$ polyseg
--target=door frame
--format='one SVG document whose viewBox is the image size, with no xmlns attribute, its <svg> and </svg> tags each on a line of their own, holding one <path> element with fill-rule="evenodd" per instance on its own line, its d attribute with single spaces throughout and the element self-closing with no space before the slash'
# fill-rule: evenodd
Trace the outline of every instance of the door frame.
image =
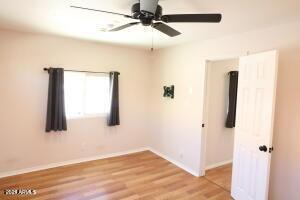
<svg viewBox="0 0 300 200">
<path fill-rule="evenodd" d="M 238 59 L 241 57 L 239 56 L 233 56 L 229 57 L 212 59 L 206 59 L 205 62 L 205 72 L 204 85 L 203 100 L 203 104 L 202 123 L 206 126 L 202 127 L 201 142 L 201 150 L 200 169 L 200 176 L 205 176 L 206 170 L 206 161 L 207 137 L 207 128 L 209 125 L 208 115 L 209 99 L 209 91 L 208 87 L 209 83 L 208 84 L 209 79 L 211 63 L 214 62 L 222 60 Z"/>
<path fill-rule="evenodd" d="M 208 58 L 204 59 L 205 63 L 205 71 L 204 78 L 203 82 L 204 82 L 203 86 L 202 109 L 202 122 L 200 123 L 207 123 L 207 110 L 208 102 L 207 104 L 208 94 L 208 78 L 209 72 L 208 68 L 210 67 L 210 62 L 213 61 L 223 60 L 230 59 L 238 59 L 243 56 L 247 56 L 252 54 L 257 54 L 275 50 L 277 53 L 277 58 L 279 51 L 276 49 L 266 49 L 266 50 L 255 52 L 251 52 L 251 54 L 250 54 L 248 50 L 245 54 L 236 54 L 238 55 L 233 54 L 225 56 L 223 56 Z M 206 163 L 206 156 L 207 136 L 206 138 L 207 132 L 206 127 L 203 127 L 201 131 L 201 144 L 200 151 L 201 149 L 200 156 L 201 156 L 200 160 L 200 164 L 199 175 L 201 176 L 205 176 L 205 171 L 206 171 L 205 167 Z M 273 118 L 272 120 L 274 121 L 275 104 L 274 102 L 272 113 L 273 111 Z M 276 103 L 276 90 L 274 95 L 275 101 Z M 277 87 L 277 81 L 276 79 L 275 87 Z M 235 144 L 235 135 L 234 137 L 234 146 Z M 277 70 L 277 74 L 276 78 L 278 76 L 278 72 Z M 269 166 L 270 171 L 271 170 L 271 166 Z M 272 123 L 274 127 L 274 122 L 272 122 Z M 268 183 L 269 185 L 270 181 L 270 179 Z M 278 64 L 277 62 L 277 66 L 279 67 Z"/>
</svg>

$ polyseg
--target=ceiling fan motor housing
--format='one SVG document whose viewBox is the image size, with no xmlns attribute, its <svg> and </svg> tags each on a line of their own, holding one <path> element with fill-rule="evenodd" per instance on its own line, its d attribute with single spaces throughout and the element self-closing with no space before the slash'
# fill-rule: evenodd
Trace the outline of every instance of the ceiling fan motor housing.
<svg viewBox="0 0 300 200">
<path fill-rule="evenodd" d="M 140 9 L 142 13 L 147 14 L 154 15 L 156 11 L 158 3 L 159 0 L 139 0 L 140 4 Z"/>
<path fill-rule="evenodd" d="M 141 11 L 140 3 L 137 3 L 133 5 L 131 11 L 132 11 L 132 15 L 134 19 L 139 19 L 143 25 L 147 26 L 151 25 L 153 20 L 159 20 L 161 18 L 162 14 L 162 7 L 159 5 L 158 4 L 155 13 L 156 14 L 148 13 L 150 12 L 145 12 Z"/>
</svg>

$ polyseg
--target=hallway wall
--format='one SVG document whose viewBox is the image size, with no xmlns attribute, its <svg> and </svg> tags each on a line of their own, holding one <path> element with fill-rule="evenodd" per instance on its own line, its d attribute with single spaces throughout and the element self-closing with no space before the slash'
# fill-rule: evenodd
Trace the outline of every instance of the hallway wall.
<svg viewBox="0 0 300 200">
<path fill-rule="evenodd" d="M 225 163 L 232 162 L 233 157 L 234 137 L 234 128 L 226 128 L 225 124 L 227 116 L 228 103 L 229 89 L 229 77 L 228 72 L 233 71 L 238 71 L 238 59 L 232 59 L 228 60 L 209 61 L 207 69 L 207 78 L 206 109 L 206 113 L 207 121 L 205 121 L 206 127 L 206 132 L 205 130 L 206 138 L 206 168 L 211 168 Z"/>
</svg>

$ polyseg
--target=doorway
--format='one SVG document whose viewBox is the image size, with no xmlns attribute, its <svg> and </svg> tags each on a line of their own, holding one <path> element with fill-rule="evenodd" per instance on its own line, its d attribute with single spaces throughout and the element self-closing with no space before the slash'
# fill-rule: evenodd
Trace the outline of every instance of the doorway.
<svg viewBox="0 0 300 200">
<path fill-rule="evenodd" d="M 232 169 L 231 182 L 231 194 L 234 199 L 239 200 L 247 199 L 258 200 L 268 200 L 269 181 L 271 157 L 273 150 L 272 142 L 274 119 L 276 96 L 277 75 L 278 65 L 278 52 L 275 50 L 265 52 L 239 57 L 238 74 L 239 72 L 236 107 L 236 125 L 234 129 L 233 156 L 232 167 L 228 167 Z M 203 121 L 206 125 L 203 130 L 201 152 L 201 171 L 203 176 L 210 181 L 209 177 L 207 161 L 209 161 L 207 157 L 210 151 L 209 140 L 208 134 L 209 128 L 218 120 L 211 120 L 209 115 L 211 111 L 209 105 L 217 99 L 209 99 L 211 91 L 209 84 L 209 77 L 211 61 L 207 61 L 207 71 L 205 85 L 205 94 L 203 99 L 204 103 L 203 116 Z M 219 150 L 222 146 L 223 141 L 220 139 L 218 144 L 214 146 L 211 152 L 215 151 L 219 151 L 218 156 L 223 157 L 224 152 Z M 216 175 L 218 170 L 219 172 L 221 167 L 210 169 Z M 221 178 L 220 173 L 214 178 Z"/>
<path fill-rule="evenodd" d="M 226 121 L 228 116 L 229 104 L 229 99 L 230 77 L 232 72 L 238 74 L 238 65 L 239 61 L 238 57 L 233 59 L 217 60 L 208 61 L 207 64 L 206 97 L 205 104 L 205 129 L 206 139 L 205 162 L 205 178 L 230 192 L 231 187 L 232 167 L 234 142 L 234 126 L 226 127 Z"/>
</svg>

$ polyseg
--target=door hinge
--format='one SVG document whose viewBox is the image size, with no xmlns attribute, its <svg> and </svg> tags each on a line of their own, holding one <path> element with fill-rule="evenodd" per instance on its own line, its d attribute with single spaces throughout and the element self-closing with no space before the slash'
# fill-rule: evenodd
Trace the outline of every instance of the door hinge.
<svg viewBox="0 0 300 200">
<path fill-rule="evenodd" d="M 269 148 L 269 153 L 273 153 L 271 152 L 275 149 L 272 147 Z"/>
</svg>

